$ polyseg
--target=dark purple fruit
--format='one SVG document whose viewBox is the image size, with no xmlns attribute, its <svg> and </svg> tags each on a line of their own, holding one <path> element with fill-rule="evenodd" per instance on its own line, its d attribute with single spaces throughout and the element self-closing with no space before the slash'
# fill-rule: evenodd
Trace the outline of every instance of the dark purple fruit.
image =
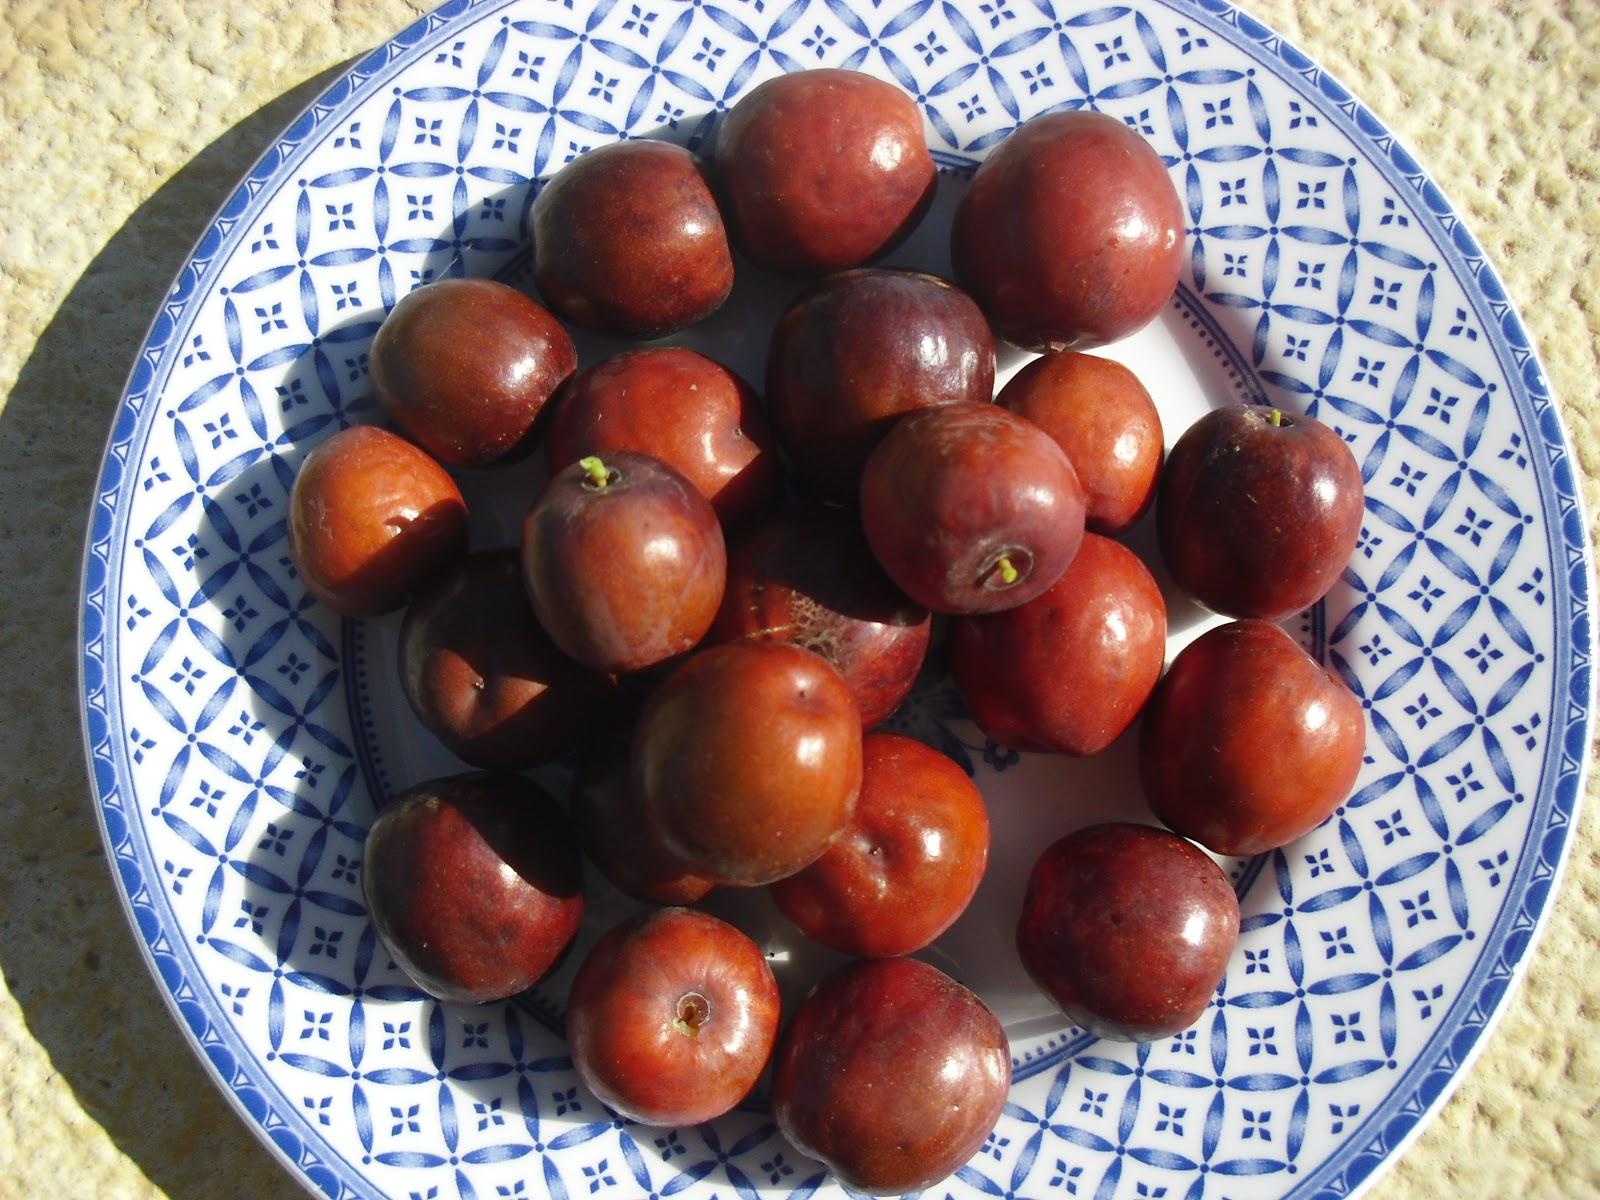
<svg viewBox="0 0 1600 1200">
<path fill-rule="evenodd" d="M 767 366 L 768 399 L 779 437 L 801 474 L 827 499 L 854 504 L 866 458 L 902 414 L 912 410 L 963 401 L 990 402 L 996 365 L 993 339 L 982 313 L 966 294 L 934 276 L 902 271 L 867 269 L 844 272 L 821 281 L 792 304 L 774 330 Z"/>
</svg>

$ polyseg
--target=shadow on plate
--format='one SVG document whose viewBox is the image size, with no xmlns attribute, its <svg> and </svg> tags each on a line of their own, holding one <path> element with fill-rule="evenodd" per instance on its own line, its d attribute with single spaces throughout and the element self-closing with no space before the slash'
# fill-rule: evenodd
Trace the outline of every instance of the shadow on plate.
<svg viewBox="0 0 1600 1200">
<path fill-rule="evenodd" d="M 32 1034 L 85 1111 L 163 1192 L 177 1200 L 215 1195 L 216 1179 L 225 1177 L 235 1194 L 287 1199 L 304 1194 L 235 1119 L 190 1050 L 143 965 L 106 867 L 83 769 L 75 663 L 83 504 L 91 492 L 105 435 L 131 363 L 179 264 L 241 176 L 305 105 L 348 66 L 342 63 L 282 94 L 204 148 L 130 216 L 74 283 L 25 362 L 0 418 L 0 499 L 10 515 L 0 555 L 6 574 L 4 725 L 0 753 L 0 803 L 12 865 L 0 880 L 0 968 Z"/>
</svg>

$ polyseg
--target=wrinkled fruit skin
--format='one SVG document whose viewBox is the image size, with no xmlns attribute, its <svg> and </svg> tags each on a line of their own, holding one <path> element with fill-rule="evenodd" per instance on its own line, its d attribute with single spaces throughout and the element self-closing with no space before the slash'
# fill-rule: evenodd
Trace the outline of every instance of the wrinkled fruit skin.
<svg viewBox="0 0 1600 1200">
<path fill-rule="evenodd" d="M 476 767 L 512 770 L 536 765 L 564 754 L 604 710 L 614 688 L 608 676 L 583 667 L 560 652 L 538 624 L 527 597 L 516 551 L 496 551 L 470 555 L 419 593 L 405 614 L 399 641 L 399 676 L 407 699 L 419 720 L 454 754 Z"/>
<path fill-rule="evenodd" d="M 372 616 L 398 607 L 417 584 L 464 553 L 467 545 L 467 508 L 457 485 L 437 463 L 408 442 L 374 426 L 355 426 L 332 435 L 305 458 L 290 493 L 289 546 L 297 574 L 313 597 L 344 616 Z"/>
<path fill-rule="evenodd" d="M 1212 629 L 1183 649 L 1149 700 L 1138 749 L 1143 790 L 1156 816 L 1171 828 L 1223 855 L 1254 855 L 1286 845 L 1320 825 L 1349 795 L 1363 761 L 1366 732 L 1362 704 L 1339 678 L 1319 664 L 1287 634 L 1268 622 L 1247 619 Z"/>
<path fill-rule="evenodd" d="M 886 957 L 911 953 L 931 943 L 962 914 L 977 889 L 987 864 L 989 825 L 982 797 L 964 771 L 947 757 L 909 738 L 882 733 L 866 735 L 863 745 L 863 781 L 854 817 L 822 857 L 801 871 L 770 886 L 778 908 L 807 935 L 841 952 L 862 957 Z"/>
<path fill-rule="evenodd" d="M 722 532 L 710 504 L 686 478 L 653 457 L 618 451 L 603 460 L 610 473 L 606 485 L 595 484 L 577 463 L 556 474 L 524 522 L 522 553 L 524 579 L 538 619 L 557 646 L 574 659 L 599 671 L 636 671 L 689 651 L 705 634 L 720 604 L 725 580 L 726 554 Z"/>
<path fill-rule="evenodd" d="M 540 294 L 560 316 L 584 328 L 636 338 L 655 338 L 696 323 L 718 309 L 731 291 L 735 269 L 723 221 L 696 157 L 681 147 L 649 139 L 613 143 L 585 153 L 560 170 L 536 198 L 530 221 L 536 256 L 536 281 Z"/>
<path fill-rule="evenodd" d="M 757 86 L 738 101 L 719 127 L 713 160 L 725 211 L 739 247 L 756 263 L 788 273 L 821 274 L 857 266 L 887 251 L 915 226 L 932 199 L 936 175 L 925 141 L 922 115 L 913 99 L 894 86 L 859 72 L 817 68 L 783 75 Z"/>
<path fill-rule="evenodd" d="M 589 454 L 605 458 L 619 449 L 658 458 L 685 476 L 711 503 L 724 527 L 735 528 L 767 513 L 776 501 L 780 474 L 765 416 L 752 390 L 729 369 L 693 351 L 676 347 L 646 349 L 621 354 L 578 373 L 555 400 L 545 436 L 545 450 L 552 475 Z"/>
<path fill-rule="evenodd" d="M 838 670 L 857 701 L 864 727 L 871 727 L 888 716 L 912 688 L 926 654 L 931 636 L 931 615 L 908 599 L 885 575 L 870 552 L 853 517 L 837 509 L 818 509 L 776 517 L 731 553 L 723 602 L 708 638 L 714 643 L 744 638 L 788 642 L 822 655 Z"/>
<path fill-rule="evenodd" d="M 1095 112 L 1079 111 L 1036 116 L 1000 143 L 979 168 L 957 208 L 952 229 L 952 255 L 957 280 L 978 301 L 999 335 L 1026 349 L 1086 349 L 1121 338 L 1144 326 L 1162 310 L 1175 290 L 1183 260 L 1185 220 L 1180 200 L 1159 157 L 1146 141 L 1116 118 Z"/>
<path fill-rule="evenodd" d="M 426 992 L 442 1000 L 477 1003 L 506 998 L 530 987 L 555 964 L 576 933 L 583 911 L 581 863 L 571 828 L 562 809 L 537 786 L 517 776 L 463 775 L 422 784 L 399 796 L 377 818 L 367 836 L 363 865 L 363 888 L 367 906 L 384 945 L 399 966 Z"/>
<path fill-rule="evenodd" d="M 865 460 L 901 414 L 916 409 L 963 401 L 989 402 L 993 395 L 995 347 L 986 319 L 969 296 L 934 276 L 902 271 L 862 269 L 830 276 L 805 293 L 782 315 L 774 331 L 767 366 L 767 389 L 775 426 L 797 468 L 824 499 L 854 504 Z"/>
<path fill-rule="evenodd" d="M 624 893 L 644 902 L 673 905 L 691 904 L 707 895 L 714 886 L 711 881 L 689 872 L 658 844 L 646 821 L 642 806 L 630 787 L 628 748 L 630 739 L 626 736 L 601 740 L 586 754 L 576 774 L 570 806 L 579 841 L 586 856 L 606 879 Z"/>
<path fill-rule="evenodd" d="M 787 876 L 816 860 L 845 827 L 854 810 L 862 776 L 860 711 L 840 675 L 822 657 L 785 643 L 739 641 L 702 650 L 684 662 L 651 697 L 641 715 L 632 744 L 632 785 L 663 847 L 695 873 L 723 884 L 757 886 Z"/>
<path fill-rule="evenodd" d="M 1159 679 L 1165 655 L 1166 615 L 1160 588 L 1137 556 L 1117 542 L 1087 533 L 1072 563 L 1052 587 L 1026 604 L 1000 612 L 956 618 L 949 628 L 951 671 L 974 722 L 991 738 L 1015 749 L 1085 756 L 1103 751 L 1129 727 Z"/>
<path fill-rule="evenodd" d="M 918 411 L 903 418 L 870 456 L 860 485 L 862 522 L 869 545 L 890 578 L 913 599 L 938 613 L 994 612 L 1024 603 L 1054 584 L 1071 561 L 1083 536 L 1084 495 L 1071 464 L 1058 446 L 1036 426 L 993 404 L 963 403 Z M 1013 566 L 1017 578 L 1007 584 L 999 567 L 1002 557 Z"/>
<path fill-rule="evenodd" d="M 1163 432 L 1157 409 L 1137 377 L 1118 362 L 1092 355 L 1065 351 L 1042 356 L 1025 365 L 1004 387 L 995 402 L 1036 424 L 1058 443 L 1072 463 L 1086 494 L 1086 528 L 1095 533 L 1113 534 L 1130 527 L 1154 501 L 1163 452 Z"/>
<path fill-rule="evenodd" d="M 1281 426 L 1271 425 L 1271 407 L 1233 406 L 1208 412 L 1179 438 L 1162 473 L 1157 502 L 1157 529 L 1162 556 L 1177 583 L 1208 608 L 1228 616 L 1278 620 L 1302 610 L 1326 594 L 1339 577 L 1355 549 L 1364 513 L 1364 490 L 1359 466 L 1340 436 L 1316 418 L 1281 412 Z"/>
<path fill-rule="evenodd" d="M 1011 1075 L 1008 1043 L 1000 1023 L 978 997 L 931 966 L 913 959 L 893 958 L 850 963 L 819 983 L 794 1015 L 780 1042 L 773 1069 L 773 1113 L 780 1130 L 803 1153 L 824 1162 L 843 1185 L 862 1192 L 891 1195 L 920 1190 L 949 1176 L 977 1152 L 1001 1115 Z"/>
<path fill-rule="evenodd" d="M 398 301 L 374 338 L 369 356 L 374 396 L 399 429 L 440 462 L 453 466 L 485 466 L 511 458 L 525 449 L 538 416 L 556 388 L 576 369 L 576 350 L 568 333 L 547 310 L 512 287 L 485 279 L 445 279 L 417 288 Z"/>
<path fill-rule="evenodd" d="M 568 1045 L 577 1074 L 597 1097 L 623 1117 L 649 1125 L 686 1127 L 712 1120 L 733 1108 L 750 1092 L 770 1057 L 779 1024 L 779 990 L 758 946 L 732 926 L 703 913 L 675 908 L 640 914 L 613 929 L 596 945 L 574 979 L 567 1012 Z"/>
<path fill-rule="evenodd" d="M 1240 919 L 1237 899 L 1223 871 L 1195 846 L 1163 830 L 1132 824 L 1104 824 L 1083 829 L 1050 845 L 1032 869 L 1017 930 L 1017 948 L 1027 970 L 1073 1023 L 1098 1036 L 1148 1042 L 1176 1034 L 1196 1021 L 1212 999 L 1237 939 Z"/>
</svg>

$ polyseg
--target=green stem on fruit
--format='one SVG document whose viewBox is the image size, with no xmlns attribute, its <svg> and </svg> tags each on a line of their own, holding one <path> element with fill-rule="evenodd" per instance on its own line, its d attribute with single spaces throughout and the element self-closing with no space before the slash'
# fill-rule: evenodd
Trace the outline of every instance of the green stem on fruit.
<svg viewBox="0 0 1600 1200">
<path fill-rule="evenodd" d="M 1282 423 L 1282 411 L 1273 407 L 1269 412 L 1268 417 L 1268 421 L 1274 427 L 1281 427 Z"/>
<path fill-rule="evenodd" d="M 1008 556 L 1001 556 L 995 564 L 995 568 L 999 575 L 1002 583 L 1007 586 L 1014 584 L 1019 579 L 1019 573 Z"/>
<path fill-rule="evenodd" d="M 585 456 L 578 461 L 578 465 L 586 474 L 588 483 L 597 488 L 605 488 L 609 482 L 610 472 L 602 460 L 596 456 Z"/>
</svg>

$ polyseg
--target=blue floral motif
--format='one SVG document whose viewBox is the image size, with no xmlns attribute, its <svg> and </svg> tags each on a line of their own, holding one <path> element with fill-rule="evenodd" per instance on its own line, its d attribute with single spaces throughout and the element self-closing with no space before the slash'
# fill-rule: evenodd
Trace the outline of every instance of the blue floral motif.
<svg viewBox="0 0 1600 1200">
<path fill-rule="evenodd" d="M 1340 86 L 1248 17 L 1214 0 L 1153 0 L 1097 7 L 1050 0 L 700 0 L 683 6 L 612 0 L 449 2 L 359 64 L 291 128 L 221 213 L 162 307 L 115 421 L 91 525 L 83 610 L 86 728 L 104 832 L 141 936 L 195 1043 L 289 1166 L 329 1197 L 840 1195 L 753 1110 L 693 1131 L 645 1131 L 609 1113 L 578 1085 L 546 999 L 463 1012 L 422 997 L 382 952 L 360 901 L 360 860 L 379 755 L 363 728 L 354 634 L 319 610 L 293 575 L 284 539 L 287 491 L 308 446 L 369 413 L 367 348 L 384 312 L 422 282 L 512 270 L 536 183 L 586 147 L 661 131 L 700 149 L 736 98 L 774 72 L 821 64 L 867 70 L 900 83 L 922 108 L 940 166 L 959 173 L 1035 113 L 1085 108 L 1109 113 L 1149 137 L 1179 185 L 1191 250 L 1179 308 L 1251 389 L 1335 425 L 1360 462 L 1369 502 L 1359 550 L 1333 596 L 1307 614 L 1302 635 L 1359 696 L 1371 726 L 1367 761 L 1352 797 L 1309 839 L 1244 869 L 1242 950 L 1199 1025 L 1155 1046 L 1103 1044 L 1075 1030 L 1018 1042 L 1013 1092 L 994 1138 L 944 1189 L 950 1196 L 1219 1196 L 1248 1176 L 1268 1194 L 1340 1196 L 1358 1186 L 1435 1101 L 1498 1006 L 1544 905 L 1569 832 L 1591 701 L 1586 546 L 1573 478 L 1536 357 L 1481 252 L 1416 164 Z M 1004 772 L 1021 760 L 976 733 L 939 670 L 893 721 L 978 774 Z"/>
<path fill-rule="evenodd" d="M 1019 762 L 1021 756 L 1017 751 L 1001 745 L 992 738 L 986 738 L 983 747 L 983 759 L 986 764 L 998 773 L 1003 772 Z"/>
</svg>

